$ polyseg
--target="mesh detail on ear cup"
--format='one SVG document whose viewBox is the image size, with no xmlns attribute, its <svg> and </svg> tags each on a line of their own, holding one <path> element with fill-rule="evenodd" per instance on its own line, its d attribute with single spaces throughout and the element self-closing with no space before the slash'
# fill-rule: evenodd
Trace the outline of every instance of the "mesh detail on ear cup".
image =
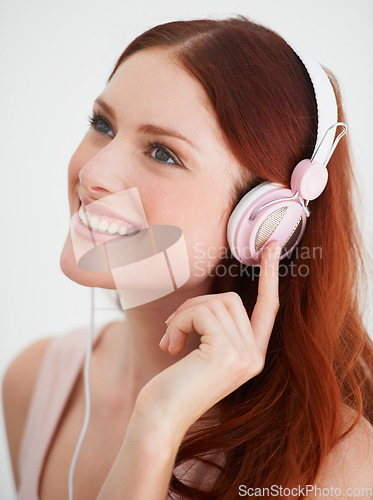
<svg viewBox="0 0 373 500">
<path fill-rule="evenodd" d="M 302 217 L 300 217 L 297 222 L 291 234 L 288 239 L 283 246 L 282 249 L 280 256 L 284 254 L 290 250 L 296 242 L 301 232 L 303 225 Z"/>
<path fill-rule="evenodd" d="M 273 212 L 264 220 L 260 226 L 256 235 L 255 242 L 255 251 L 258 252 L 268 240 L 275 230 L 281 221 L 285 214 L 288 207 L 286 206 L 278 209 Z M 280 256 L 286 253 L 295 245 L 300 234 L 302 230 L 303 225 L 303 221 L 301 216 L 300 216 L 292 231 L 287 240 L 282 247 Z"/>
<path fill-rule="evenodd" d="M 259 228 L 255 238 L 255 251 L 258 252 L 267 241 L 279 224 L 285 214 L 288 207 L 286 206 L 278 209 L 271 213 L 262 223 Z"/>
</svg>

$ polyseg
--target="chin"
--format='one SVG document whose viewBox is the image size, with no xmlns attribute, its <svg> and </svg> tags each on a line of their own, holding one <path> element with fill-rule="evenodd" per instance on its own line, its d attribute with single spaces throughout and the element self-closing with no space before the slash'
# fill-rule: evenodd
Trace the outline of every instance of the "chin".
<svg viewBox="0 0 373 500">
<path fill-rule="evenodd" d="M 78 267 L 72 246 L 71 238 L 69 233 L 66 239 L 60 258 L 60 268 L 64 275 L 71 280 L 83 286 L 92 287 L 97 287 L 107 289 L 116 289 L 115 283 L 111 271 L 105 272 L 88 272 L 83 270 Z"/>
<path fill-rule="evenodd" d="M 162 251 L 148 258 L 136 258 L 139 257 L 148 257 L 149 248 L 143 235 L 139 234 L 137 238 L 123 241 L 114 240 L 108 244 L 103 252 L 101 244 L 85 253 L 78 245 L 73 245 L 71 234 L 69 230 L 60 258 L 60 267 L 65 276 L 82 286 L 95 287 L 120 291 L 126 293 L 126 303 L 137 304 L 146 303 L 169 294 L 182 286 L 196 288 L 204 287 L 209 280 L 207 273 L 192 275 L 190 267 L 190 261 L 183 246 L 176 250 L 180 253 L 173 254 L 172 277 Z M 77 260 L 76 252 L 82 256 Z M 114 264 L 113 268 L 109 267 L 109 262 Z"/>
</svg>

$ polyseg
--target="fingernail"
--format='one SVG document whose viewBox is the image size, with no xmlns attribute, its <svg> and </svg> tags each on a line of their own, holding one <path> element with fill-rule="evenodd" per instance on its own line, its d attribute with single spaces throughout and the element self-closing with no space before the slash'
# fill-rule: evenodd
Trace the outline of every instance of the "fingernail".
<svg viewBox="0 0 373 500">
<path fill-rule="evenodd" d="M 171 320 L 172 320 L 176 313 L 176 311 L 172 313 L 165 321 L 166 324 L 168 325 Z"/>
<path fill-rule="evenodd" d="M 159 345 L 161 345 L 165 338 L 166 334 L 166 332 L 161 339 L 159 343 Z"/>
<path fill-rule="evenodd" d="M 282 247 L 280 242 L 277 242 L 276 245 L 274 245 L 273 249 L 272 249 L 274 257 L 277 258 L 279 258 L 282 248 Z"/>
</svg>

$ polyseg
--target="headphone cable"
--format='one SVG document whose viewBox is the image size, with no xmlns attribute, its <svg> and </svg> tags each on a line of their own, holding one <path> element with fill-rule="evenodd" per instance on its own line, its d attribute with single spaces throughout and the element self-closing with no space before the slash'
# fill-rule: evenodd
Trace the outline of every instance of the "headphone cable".
<svg viewBox="0 0 373 500">
<path fill-rule="evenodd" d="M 70 467 L 68 483 L 69 489 L 69 500 L 73 500 L 73 483 L 74 471 L 76 463 L 80 450 L 89 422 L 91 402 L 90 399 L 89 373 L 91 356 L 93 343 L 94 319 L 94 287 L 91 287 L 91 305 L 90 328 L 88 343 L 86 354 L 84 370 L 85 403 L 85 417 L 83 425 Z"/>
</svg>

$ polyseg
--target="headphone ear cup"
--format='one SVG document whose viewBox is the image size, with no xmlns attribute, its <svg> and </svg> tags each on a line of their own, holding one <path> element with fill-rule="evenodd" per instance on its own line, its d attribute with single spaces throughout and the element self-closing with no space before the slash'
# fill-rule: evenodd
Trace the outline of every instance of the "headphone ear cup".
<svg viewBox="0 0 373 500">
<path fill-rule="evenodd" d="M 280 259 L 288 255 L 299 242 L 303 235 L 306 225 L 306 215 L 304 209 L 298 199 L 278 200 L 284 198 L 289 198 L 293 196 L 292 190 L 279 184 L 270 182 L 261 184 L 251 190 L 242 198 L 233 211 L 228 222 L 227 237 L 231 252 L 236 259 L 246 265 L 259 266 L 264 247 L 271 241 L 280 241 L 282 248 Z M 268 202 L 273 202 L 268 206 L 263 208 L 252 218 L 254 212 Z"/>
</svg>

